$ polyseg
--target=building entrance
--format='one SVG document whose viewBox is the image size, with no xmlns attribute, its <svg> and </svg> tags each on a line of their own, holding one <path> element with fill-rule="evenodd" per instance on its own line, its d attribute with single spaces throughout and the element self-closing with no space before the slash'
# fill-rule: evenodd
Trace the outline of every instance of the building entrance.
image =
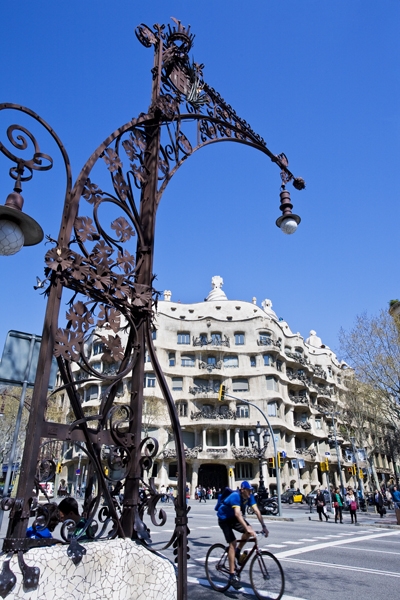
<svg viewBox="0 0 400 600">
<path fill-rule="evenodd" d="M 218 492 L 218 490 L 222 490 L 228 486 L 228 479 L 227 470 L 226 466 L 222 465 L 214 464 L 204 464 L 200 466 L 198 476 L 198 483 L 203 487 L 212 489 L 214 486 Z"/>
</svg>

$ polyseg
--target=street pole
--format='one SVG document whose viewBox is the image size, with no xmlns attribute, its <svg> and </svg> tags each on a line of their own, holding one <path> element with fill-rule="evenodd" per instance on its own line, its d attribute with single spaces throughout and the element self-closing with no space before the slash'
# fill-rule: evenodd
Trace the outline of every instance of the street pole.
<svg viewBox="0 0 400 600">
<path fill-rule="evenodd" d="M 30 340 L 29 351 L 24 377 L 16 421 L 11 449 L 9 457 L 9 461 L 6 476 L 3 492 L 3 498 L 7 498 L 11 479 L 13 466 L 15 458 L 17 445 L 23 410 L 29 378 L 33 355 L 34 348 L 37 337 L 33 334 Z M 4 511 L 0 509 L 0 532 L 3 519 Z"/>
<path fill-rule="evenodd" d="M 225 397 L 228 397 L 235 400 L 248 405 L 258 410 L 262 415 L 266 421 L 270 431 L 273 443 L 275 460 L 276 470 L 277 497 L 278 499 L 278 515 L 282 517 L 281 489 L 280 476 L 280 470 L 278 464 L 278 456 L 276 442 L 274 437 L 274 433 L 270 423 L 267 417 L 260 407 L 248 401 L 230 394 L 225 393 Z"/>
<path fill-rule="evenodd" d="M 341 464 L 340 455 L 339 445 L 337 441 L 337 436 L 336 425 L 335 421 L 334 412 L 331 413 L 331 414 L 333 422 L 334 436 L 334 441 L 336 450 L 338 467 L 341 486 L 341 491 L 344 498 L 345 493 L 345 489 L 343 480 L 343 476 L 341 468 Z"/>
<path fill-rule="evenodd" d="M 356 464 L 357 474 L 356 474 L 358 485 L 361 495 L 361 499 L 364 499 L 364 489 L 363 482 L 359 474 L 359 468 L 358 455 L 357 450 L 355 446 L 355 439 L 354 437 L 350 437 L 350 441 L 352 445 L 353 452 L 355 464 Z"/>
</svg>

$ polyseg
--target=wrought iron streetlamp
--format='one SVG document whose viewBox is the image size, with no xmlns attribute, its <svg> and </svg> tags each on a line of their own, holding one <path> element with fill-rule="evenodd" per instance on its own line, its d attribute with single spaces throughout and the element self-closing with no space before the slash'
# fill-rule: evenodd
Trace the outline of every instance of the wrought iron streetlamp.
<svg viewBox="0 0 400 600">
<path fill-rule="evenodd" d="M 149 545 L 151 535 L 142 518 L 147 508 L 154 526 L 164 524 L 167 515 L 161 510 L 156 518 L 156 505 L 160 498 L 150 477 L 149 484 L 144 479 L 144 470 L 150 471 L 158 450 L 157 439 L 141 439 L 144 368 L 144 356 L 147 349 L 161 390 L 167 404 L 175 437 L 178 477 L 175 528 L 169 543 L 176 549 L 178 568 L 178 599 L 187 597 L 187 522 L 185 454 L 176 406 L 157 358 L 152 339 L 153 318 L 158 295 L 153 286 L 153 259 L 156 212 L 165 188 L 174 174 L 195 151 L 215 142 L 229 141 L 247 145 L 265 154 L 281 171 L 281 215 L 275 223 L 286 233 L 293 233 L 301 219 L 294 215 L 287 185 L 291 181 L 297 190 L 303 189 L 306 183 L 289 172 L 287 156 L 273 154 L 262 139 L 203 78 L 203 66 L 188 59 L 195 36 L 175 18 L 173 26 L 155 25 L 152 29 L 142 24 L 136 30 L 137 39 L 145 46 L 154 49 L 151 104 L 147 112 L 121 126 L 99 146 L 85 164 L 73 186 L 69 158 L 60 140 L 50 126 L 34 112 L 18 105 L 0 104 L 0 110 L 13 109 L 25 113 L 40 123 L 54 139 L 62 155 L 66 173 L 66 193 L 59 236 L 45 256 L 45 280 L 41 283 L 48 300 L 31 411 L 16 499 L 2 500 L 2 508 L 10 510 L 9 527 L 3 548 L 4 552 L 18 552 L 23 565 L 22 552 L 38 542 L 24 538 L 29 516 L 38 506 L 31 489 L 55 478 L 56 458 L 38 462 L 41 445 L 50 440 L 67 440 L 79 447 L 88 465 L 84 504 L 88 524 L 70 537 L 64 536 L 75 562 L 82 556 L 81 537 L 97 528 L 92 526 L 98 518 L 100 504 L 103 523 L 91 537 L 133 537 Z M 9 172 L 16 182 L 14 194 L 20 195 L 21 182 L 31 178 L 33 171 L 52 168 L 52 159 L 41 152 L 37 141 L 28 130 L 18 125 L 12 125 L 6 131 L 13 153 L 1 143 L 0 150 L 16 165 Z M 74 417 L 72 425 L 46 421 L 47 390 L 53 354 L 57 357 L 62 389 L 67 393 Z M 101 380 L 103 389 L 97 414 L 87 414 L 78 392 L 83 383 Z M 24 234 L 24 243 L 39 243 L 42 233 L 31 240 L 25 236 L 21 199 L 13 197 L 0 212 L 0 218 L 18 225 Z M 101 372 L 91 360 L 90 350 L 95 340 L 102 345 L 102 360 L 114 367 Z M 114 402 L 119 383 L 129 376 L 131 381 L 129 406 Z M 118 508 L 109 491 L 109 484 L 124 481 L 124 504 Z M 59 322 L 62 294 L 65 289 L 71 292 L 65 325 Z M 108 171 L 108 184 L 97 184 L 93 169 L 100 164 Z M 103 222 L 103 207 L 114 209 L 118 216 L 110 223 Z M 33 156 L 26 159 L 19 155 L 33 145 Z M 1 252 L 18 251 L 19 240 L 12 248 Z M 120 334 L 122 325 L 126 334 L 125 342 Z M 38 583 L 24 581 L 25 588 Z M 145 494 L 139 494 L 139 487 L 145 488 Z M 97 495 L 93 482 L 97 478 Z M 135 236 L 136 249 L 131 247 Z"/>
<path fill-rule="evenodd" d="M 262 469 L 262 462 L 264 458 L 270 439 L 270 433 L 267 428 L 263 430 L 259 421 L 257 421 L 256 432 L 258 440 L 256 444 L 254 432 L 251 430 L 249 433 L 249 438 L 252 448 L 256 450 L 258 455 L 259 465 L 259 494 L 265 494 L 266 490 L 264 480 Z M 263 443 L 261 443 L 261 436 L 263 439 Z M 261 435 L 263 431 L 263 435 Z"/>
</svg>

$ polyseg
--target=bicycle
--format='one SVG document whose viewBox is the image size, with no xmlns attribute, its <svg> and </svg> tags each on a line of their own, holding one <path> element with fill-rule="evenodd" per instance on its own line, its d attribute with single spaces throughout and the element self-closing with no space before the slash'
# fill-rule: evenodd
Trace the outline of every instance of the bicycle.
<svg viewBox="0 0 400 600">
<path fill-rule="evenodd" d="M 257 537 L 252 537 L 246 542 L 254 542 L 253 546 L 239 564 L 235 559 L 235 572 L 239 579 L 242 572 L 246 565 L 250 560 L 250 580 L 251 586 L 257 598 L 261 600 L 280 600 L 284 592 L 285 581 L 282 567 L 279 561 L 271 552 L 258 548 Z M 228 546 L 218 543 L 211 546 L 207 552 L 205 564 L 206 576 L 212 588 L 217 591 L 222 592 L 226 592 L 231 584 L 229 577 L 230 574 L 228 556 Z"/>
</svg>

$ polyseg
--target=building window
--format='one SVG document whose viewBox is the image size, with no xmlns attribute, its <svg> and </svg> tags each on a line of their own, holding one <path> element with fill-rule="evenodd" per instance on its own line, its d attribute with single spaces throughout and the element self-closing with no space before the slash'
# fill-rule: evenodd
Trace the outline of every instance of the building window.
<svg viewBox="0 0 400 600">
<path fill-rule="evenodd" d="M 153 388 L 156 386 L 156 379 L 155 374 L 151 373 L 147 373 L 145 374 L 144 387 Z"/>
<path fill-rule="evenodd" d="M 91 367 L 95 370 L 99 372 L 101 372 L 101 367 L 102 363 L 100 362 L 96 362 L 92 364 Z"/>
<path fill-rule="evenodd" d="M 179 332 L 177 335 L 177 343 L 180 344 L 190 344 L 190 334 L 187 332 Z"/>
<path fill-rule="evenodd" d="M 179 417 L 187 417 L 188 411 L 188 406 L 187 402 L 178 402 L 177 405 L 178 413 Z"/>
<path fill-rule="evenodd" d="M 295 352 L 301 354 L 303 353 L 303 349 L 300 347 L 295 347 Z"/>
<path fill-rule="evenodd" d="M 282 368 L 283 362 L 279 360 L 276 361 L 276 366 L 277 370 L 281 372 L 282 370 Z"/>
<path fill-rule="evenodd" d="M 216 446 L 226 446 L 227 440 L 227 434 L 226 430 L 207 430 L 206 435 L 206 442 L 207 446 L 215 447 Z"/>
<path fill-rule="evenodd" d="M 271 343 L 271 334 L 268 332 L 260 332 L 259 337 L 259 343 L 262 345 L 270 345 Z"/>
<path fill-rule="evenodd" d="M 93 355 L 97 355 L 103 352 L 104 350 L 104 344 L 101 342 L 95 342 L 93 345 Z"/>
<path fill-rule="evenodd" d="M 234 379 L 232 383 L 232 388 L 233 392 L 248 392 L 249 390 L 249 384 L 248 379 Z"/>
<path fill-rule="evenodd" d="M 250 356 L 250 366 L 252 367 L 256 367 L 256 356 Z"/>
<path fill-rule="evenodd" d="M 207 359 L 207 365 L 211 365 L 212 366 L 216 364 L 216 357 L 214 356 L 208 356 Z"/>
<path fill-rule="evenodd" d="M 169 366 L 171 367 L 175 366 L 176 362 L 175 353 L 170 353 L 168 354 Z"/>
<path fill-rule="evenodd" d="M 231 355 L 233 356 L 225 356 L 223 360 L 224 367 L 229 368 L 235 368 L 239 366 L 239 363 L 238 356 L 237 356 Z"/>
<path fill-rule="evenodd" d="M 267 376 L 266 378 L 267 390 L 272 391 L 278 391 L 278 383 L 275 377 L 271 376 Z"/>
<path fill-rule="evenodd" d="M 238 332 L 240 333 L 235 333 L 234 337 L 235 339 L 235 345 L 244 345 L 245 341 L 245 337 L 244 333 Z"/>
<path fill-rule="evenodd" d="M 249 410 L 249 406 L 247 405 L 237 405 L 236 412 L 237 419 L 238 418 L 248 418 L 250 417 Z"/>
<path fill-rule="evenodd" d="M 117 386 L 116 395 L 118 397 L 122 397 L 124 394 L 124 388 L 123 381 L 120 381 Z"/>
<path fill-rule="evenodd" d="M 276 417 L 277 415 L 277 404 L 276 402 L 272 402 L 268 404 L 268 416 L 271 416 Z"/>
<path fill-rule="evenodd" d="M 152 330 L 151 335 L 152 340 L 156 340 L 157 338 L 157 330 L 153 329 L 155 330 Z"/>
<path fill-rule="evenodd" d="M 221 345 L 222 339 L 222 334 L 218 332 L 213 332 L 215 333 L 211 333 L 211 339 L 212 345 Z"/>
<path fill-rule="evenodd" d="M 237 480 L 252 479 L 253 477 L 253 465 L 250 463 L 236 463 L 235 468 L 235 479 Z"/>
<path fill-rule="evenodd" d="M 249 447 L 250 444 L 249 439 L 249 431 L 247 430 L 240 430 L 239 433 L 239 446 L 244 447 Z"/>
<path fill-rule="evenodd" d="M 322 424 L 321 419 L 322 418 L 318 417 L 316 418 L 315 419 L 315 425 L 317 430 L 321 430 L 322 428 Z"/>
<path fill-rule="evenodd" d="M 264 366 L 272 366 L 273 364 L 273 359 L 272 355 L 268 354 L 265 354 L 264 356 L 263 354 Z"/>
<path fill-rule="evenodd" d="M 97 385 L 93 385 L 89 387 L 86 392 L 86 400 L 93 400 L 97 399 L 98 395 L 98 387 Z"/>
<path fill-rule="evenodd" d="M 152 472 L 151 476 L 153 477 L 157 477 L 158 471 L 158 464 L 156 463 L 153 464 Z"/>
<path fill-rule="evenodd" d="M 194 355 L 182 355 L 181 358 L 181 366 L 184 367 L 194 367 L 195 365 L 195 359 Z"/>
<path fill-rule="evenodd" d="M 204 414 L 209 415 L 211 414 L 213 410 L 213 406 L 208 404 L 204 404 L 203 406 L 203 410 Z"/>
<path fill-rule="evenodd" d="M 144 356 L 144 360 L 145 364 L 146 362 L 150 362 L 151 361 L 150 356 L 148 351 L 146 349 Z"/>
<path fill-rule="evenodd" d="M 183 389 L 183 378 L 179 377 L 173 377 L 172 380 L 172 390 L 175 391 L 182 391 Z"/>
<path fill-rule="evenodd" d="M 177 463 L 170 463 L 169 466 L 168 471 L 168 475 L 170 479 L 177 478 L 178 474 L 178 467 Z"/>
<path fill-rule="evenodd" d="M 206 333 L 201 333 L 200 336 L 200 346 L 207 345 L 208 342 L 207 335 Z"/>
</svg>

